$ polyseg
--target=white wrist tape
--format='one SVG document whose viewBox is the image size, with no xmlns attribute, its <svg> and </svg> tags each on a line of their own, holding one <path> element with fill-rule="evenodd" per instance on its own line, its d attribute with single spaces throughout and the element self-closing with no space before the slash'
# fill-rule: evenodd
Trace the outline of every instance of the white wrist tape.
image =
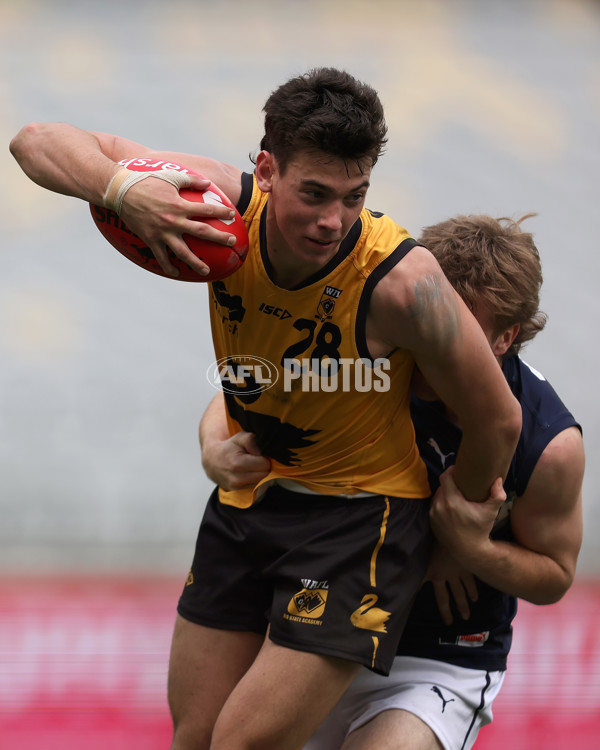
<svg viewBox="0 0 600 750">
<path fill-rule="evenodd" d="M 176 170 L 172 170 L 168 169 L 154 172 L 135 172 L 122 167 L 112 178 L 109 183 L 103 198 L 103 205 L 120 215 L 124 198 L 128 190 L 135 184 L 140 181 L 149 177 L 154 177 L 168 182 L 174 186 L 179 190 L 183 187 L 187 187 L 190 183 L 191 179 L 189 175 Z"/>
</svg>

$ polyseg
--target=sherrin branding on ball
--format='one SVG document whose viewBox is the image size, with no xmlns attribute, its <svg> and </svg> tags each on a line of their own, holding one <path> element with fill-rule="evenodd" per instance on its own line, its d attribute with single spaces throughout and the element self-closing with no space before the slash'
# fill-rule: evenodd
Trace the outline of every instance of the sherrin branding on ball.
<svg viewBox="0 0 600 750">
<path fill-rule="evenodd" d="M 185 235 L 183 238 L 192 252 L 210 267 L 210 274 L 202 276 L 194 271 L 169 250 L 169 261 L 179 270 L 179 276 L 173 278 L 163 271 L 149 247 L 127 227 L 116 211 L 111 208 L 90 204 L 92 217 L 97 227 L 107 241 L 123 255 L 137 265 L 151 272 L 165 277 L 182 281 L 203 282 L 223 279 L 235 272 L 243 263 L 248 250 L 248 234 L 241 215 L 236 210 L 234 219 L 197 218 L 210 226 L 237 236 L 236 243 L 231 247 Z M 179 164 L 148 158 L 124 159 L 118 163 L 133 173 L 149 173 L 167 180 L 177 187 L 186 183 L 185 175 L 200 174 Z M 205 191 L 192 190 L 181 186 L 180 197 L 192 202 L 217 204 L 235 208 L 227 196 L 212 182 Z M 126 181 L 134 176 L 123 172 L 124 180 L 118 172 L 117 178 L 124 187 L 115 186 L 110 201 L 104 201 L 112 206 L 119 205 L 127 188 Z M 106 194 L 111 193 L 111 185 Z"/>
</svg>

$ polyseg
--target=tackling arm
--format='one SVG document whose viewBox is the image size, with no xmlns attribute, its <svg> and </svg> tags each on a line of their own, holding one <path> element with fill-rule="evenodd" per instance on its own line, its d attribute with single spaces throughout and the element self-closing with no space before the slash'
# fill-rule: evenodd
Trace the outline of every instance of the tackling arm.
<svg viewBox="0 0 600 750">
<path fill-rule="evenodd" d="M 555 437 L 549 444 L 538 461 L 524 494 L 515 500 L 510 514 L 515 543 L 490 538 L 496 507 L 488 501 L 475 507 L 458 492 L 450 473 L 442 478 L 442 485 L 432 504 L 431 519 L 434 532 L 455 559 L 478 578 L 505 593 L 539 604 L 549 604 L 558 601 L 569 588 L 573 580 L 582 537 L 582 502 L 581 493 L 585 459 L 581 435 L 577 427 L 570 427 Z"/>
<path fill-rule="evenodd" d="M 260 453 L 253 433 L 241 431 L 230 437 L 226 417 L 226 408 L 222 394 L 217 394 L 207 408 L 200 422 L 199 433 L 203 468 L 210 479 L 225 490 L 231 490 L 253 487 L 270 472 L 270 461 Z"/>
</svg>

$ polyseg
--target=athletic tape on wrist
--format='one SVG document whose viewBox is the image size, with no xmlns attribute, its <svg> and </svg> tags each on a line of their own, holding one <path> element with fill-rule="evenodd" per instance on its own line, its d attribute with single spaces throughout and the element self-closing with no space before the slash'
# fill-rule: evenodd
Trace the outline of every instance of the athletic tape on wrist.
<svg viewBox="0 0 600 750">
<path fill-rule="evenodd" d="M 103 205 L 120 215 L 124 198 L 128 190 L 135 184 L 140 181 L 149 177 L 154 177 L 165 181 L 171 184 L 179 190 L 183 187 L 187 187 L 191 183 L 191 179 L 189 175 L 179 171 L 167 169 L 155 172 L 137 172 L 131 171 L 123 167 L 113 176 L 108 185 L 103 200 Z"/>
</svg>

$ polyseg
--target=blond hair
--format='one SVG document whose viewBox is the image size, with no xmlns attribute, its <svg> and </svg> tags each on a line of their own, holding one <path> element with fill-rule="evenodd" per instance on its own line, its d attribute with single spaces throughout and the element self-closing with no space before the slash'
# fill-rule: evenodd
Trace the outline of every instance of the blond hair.
<svg viewBox="0 0 600 750">
<path fill-rule="evenodd" d="M 534 338 L 545 326 L 548 317 L 539 310 L 539 296 L 543 279 L 540 258 L 531 233 L 522 231 L 520 223 L 536 214 L 528 214 L 517 220 L 479 215 L 458 216 L 425 228 L 419 240 L 437 259 L 450 282 L 471 310 L 482 303 L 494 317 L 497 334 L 518 322 L 520 330 L 507 355 L 518 353 L 523 345 Z"/>
</svg>

